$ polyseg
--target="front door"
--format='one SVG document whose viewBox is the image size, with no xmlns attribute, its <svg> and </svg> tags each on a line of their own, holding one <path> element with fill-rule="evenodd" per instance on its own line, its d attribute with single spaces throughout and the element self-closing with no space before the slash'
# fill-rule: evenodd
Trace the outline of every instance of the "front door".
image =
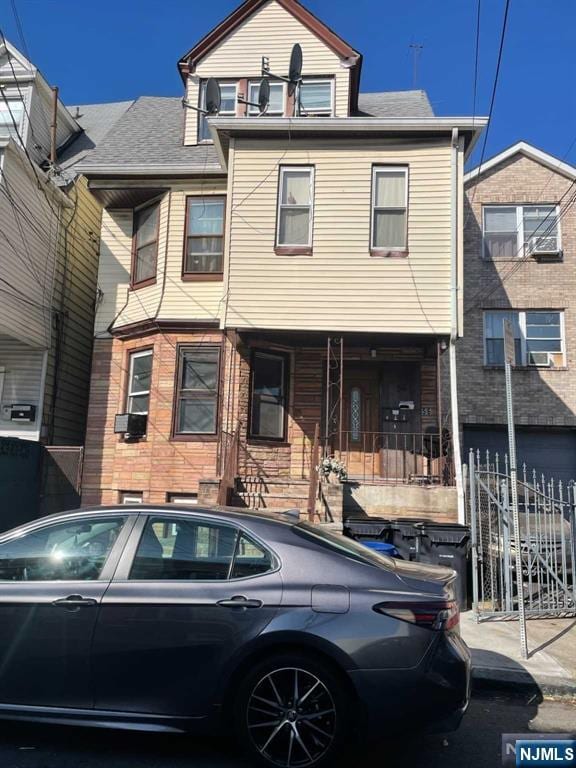
<svg viewBox="0 0 576 768">
<path fill-rule="evenodd" d="M 422 466 L 423 440 L 421 433 L 420 388 L 420 365 L 416 363 L 386 363 L 382 368 L 381 391 L 381 428 L 383 433 L 381 455 L 381 476 L 392 481 L 407 480 L 413 475 L 422 474 L 424 470 Z"/>
<path fill-rule="evenodd" d="M 282 594 L 282 583 L 275 558 L 264 546 L 230 523 L 204 517 L 165 515 L 160 514 L 140 519 L 102 603 L 94 640 L 93 661 L 96 683 L 95 708 L 164 716 L 205 716 L 212 708 L 228 664 L 263 631 L 278 610 Z"/>
<path fill-rule="evenodd" d="M 346 364 L 344 382 L 342 449 L 342 458 L 347 466 L 348 475 L 353 479 L 358 479 L 372 477 L 379 472 L 380 430 L 380 369 L 372 363 L 363 365 Z M 338 441 L 336 441 L 336 456 L 338 456 Z"/>
<path fill-rule="evenodd" d="M 84 518 L 38 525 L 18 535 L 10 536 L 0 543 L 0 704 L 88 708 L 92 706 L 92 685 L 90 661 L 91 644 L 100 604 L 120 555 L 133 519 L 119 513 L 111 516 L 102 514 L 95 518 Z"/>
</svg>

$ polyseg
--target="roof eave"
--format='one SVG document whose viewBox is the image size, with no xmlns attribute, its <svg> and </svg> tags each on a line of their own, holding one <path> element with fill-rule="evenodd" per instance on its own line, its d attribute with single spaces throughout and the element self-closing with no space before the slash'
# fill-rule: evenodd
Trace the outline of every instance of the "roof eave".
<svg viewBox="0 0 576 768">
<path fill-rule="evenodd" d="M 190 175 L 194 174 L 206 175 L 219 174 L 221 175 L 226 172 L 219 166 L 214 165 L 210 166 L 204 165 L 199 166 L 181 165 L 171 165 L 167 164 L 161 165 L 154 164 L 144 165 L 146 164 L 129 166 L 123 165 L 107 165 L 85 164 L 79 163 L 75 167 L 75 172 L 83 175 L 88 178 L 104 176 L 113 176 L 130 177 L 164 175 Z"/>
</svg>

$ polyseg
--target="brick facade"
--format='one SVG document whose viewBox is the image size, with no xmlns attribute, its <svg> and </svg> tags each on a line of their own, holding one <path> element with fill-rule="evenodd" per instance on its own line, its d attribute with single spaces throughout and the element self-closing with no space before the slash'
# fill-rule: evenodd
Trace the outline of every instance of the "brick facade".
<svg viewBox="0 0 576 768">
<path fill-rule="evenodd" d="M 457 345 L 460 419 L 462 424 L 504 424 L 506 420 L 504 370 L 484 367 L 483 310 L 492 309 L 545 309 L 564 310 L 565 327 L 566 369 L 516 368 L 513 375 L 515 418 L 517 425 L 571 427 L 576 426 L 576 381 L 572 369 L 576 361 L 576 207 L 568 208 L 560 223 L 564 261 L 551 263 L 539 263 L 531 258 L 502 261 L 486 260 L 482 254 L 482 206 L 489 204 L 557 204 L 572 184 L 571 180 L 526 156 L 517 154 L 466 185 L 467 203 L 465 211 L 464 318 L 464 337 Z M 571 199 L 569 193 L 563 203 Z"/>
<path fill-rule="evenodd" d="M 238 471 L 241 476 L 303 479 L 308 478 L 315 425 L 322 423 L 326 347 L 280 345 L 259 340 L 257 336 L 248 341 L 214 330 L 200 330 L 183 333 L 155 332 L 129 339 L 95 339 L 83 480 L 83 504 L 118 503 L 121 492 L 142 492 L 143 502 L 164 503 L 170 493 L 197 493 L 200 480 L 219 476 L 223 459 L 219 437 L 221 432 L 232 433 L 240 422 L 241 434 Z M 177 344 L 222 344 L 218 437 L 174 441 L 172 433 L 177 355 Z M 289 355 L 290 367 L 286 441 L 280 442 L 253 439 L 248 436 L 251 355 L 254 348 L 283 351 Z M 114 416 L 125 411 L 129 360 L 129 353 L 144 349 L 153 349 L 153 358 L 147 435 L 144 439 L 129 441 L 114 432 Z M 420 404 L 423 409 L 422 430 L 437 428 L 436 356 L 434 346 L 376 347 L 376 364 L 385 368 L 386 362 L 412 361 L 420 363 Z M 373 361 L 369 346 L 346 348 L 345 361 Z"/>
</svg>

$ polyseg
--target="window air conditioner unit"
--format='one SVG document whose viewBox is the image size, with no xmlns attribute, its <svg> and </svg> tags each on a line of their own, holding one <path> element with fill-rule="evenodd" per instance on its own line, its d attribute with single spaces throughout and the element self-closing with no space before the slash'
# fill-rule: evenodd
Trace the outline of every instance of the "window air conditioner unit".
<svg viewBox="0 0 576 768">
<path fill-rule="evenodd" d="M 530 352 L 530 364 L 537 367 L 551 367 L 552 363 L 549 352 Z"/>
<path fill-rule="evenodd" d="M 143 437 L 146 433 L 147 423 L 147 414 L 140 414 L 124 413 L 115 415 L 114 433 L 119 433 L 131 438 Z"/>
<path fill-rule="evenodd" d="M 562 253 L 559 248 L 558 238 L 555 234 L 550 236 L 534 236 L 530 238 L 528 245 L 528 252 L 531 257 L 537 260 L 556 260 L 562 258 Z"/>
</svg>

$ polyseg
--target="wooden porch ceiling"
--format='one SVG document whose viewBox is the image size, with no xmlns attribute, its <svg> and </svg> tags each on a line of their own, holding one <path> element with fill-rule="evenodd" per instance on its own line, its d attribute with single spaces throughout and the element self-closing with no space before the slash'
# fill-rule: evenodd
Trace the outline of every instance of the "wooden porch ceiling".
<svg viewBox="0 0 576 768">
<path fill-rule="evenodd" d="M 326 347 L 328 336 L 334 340 L 343 337 L 345 348 L 358 347 L 399 347 L 418 347 L 427 349 L 444 339 L 448 340 L 447 336 L 416 334 L 399 334 L 360 332 L 354 333 L 347 332 L 343 334 L 338 332 L 322 331 L 297 332 L 278 330 L 263 330 L 242 330 L 238 332 L 239 336 L 243 343 L 250 344 L 250 342 L 267 342 L 286 346 L 303 347 L 318 347 L 322 348 Z"/>
</svg>

